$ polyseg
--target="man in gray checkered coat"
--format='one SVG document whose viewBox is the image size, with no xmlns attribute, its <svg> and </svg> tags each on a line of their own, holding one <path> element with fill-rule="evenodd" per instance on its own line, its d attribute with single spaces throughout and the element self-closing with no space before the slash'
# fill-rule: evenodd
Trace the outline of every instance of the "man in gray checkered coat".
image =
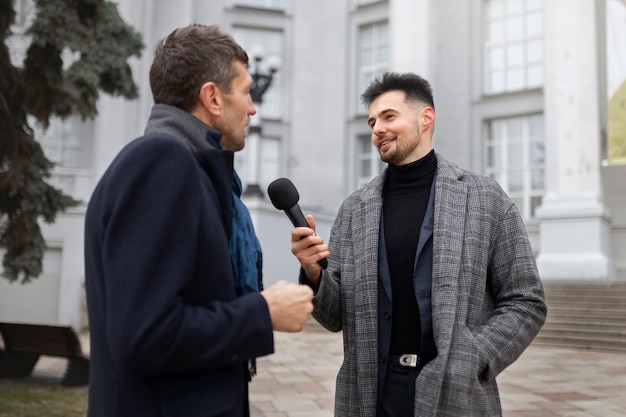
<svg viewBox="0 0 626 417">
<path fill-rule="evenodd" d="M 517 359 L 537 334 L 545 321 L 547 310 L 543 289 L 525 227 L 518 208 L 494 180 L 465 170 L 446 160 L 431 148 L 436 115 L 429 82 L 414 74 L 386 73 L 374 81 L 361 96 L 369 110 L 368 123 L 372 130 L 372 142 L 388 166 L 367 185 L 351 194 L 342 204 L 332 228 L 328 246 L 315 232 L 315 220 L 307 215 L 310 228 L 299 227 L 292 230 L 292 252 L 302 265 L 300 280 L 315 289 L 313 317 L 329 331 L 343 331 L 344 359 L 336 381 L 335 417 L 405 417 L 409 416 L 484 417 L 503 415 L 495 377 Z M 327 256 L 328 268 L 322 269 L 318 261 Z"/>
</svg>

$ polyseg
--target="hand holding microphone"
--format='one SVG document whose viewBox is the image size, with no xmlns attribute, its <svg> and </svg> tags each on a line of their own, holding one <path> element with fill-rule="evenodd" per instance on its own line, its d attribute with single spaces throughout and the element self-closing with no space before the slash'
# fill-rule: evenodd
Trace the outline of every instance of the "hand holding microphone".
<svg viewBox="0 0 626 417">
<path fill-rule="evenodd" d="M 299 198 L 299 194 L 293 183 L 288 178 L 279 178 L 272 182 L 268 188 L 268 195 L 273 205 L 279 210 L 283 210 L 294 226 L 295 227 L 310 227 L 298 204 Z M 326 258 L 322 258 L 317 262 L 324 270 L 328 265 Z"/>
</svg>

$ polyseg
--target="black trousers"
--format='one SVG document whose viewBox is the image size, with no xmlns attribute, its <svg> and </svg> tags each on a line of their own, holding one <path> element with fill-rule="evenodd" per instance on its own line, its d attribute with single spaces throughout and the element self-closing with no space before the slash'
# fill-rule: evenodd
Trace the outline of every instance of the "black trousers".
<svg viewBox="0 0 626 417">
<path fill-rule="evenodd" d="M 420 368 L 411 368 L 394 365 L 390 365 L 387 371 L 383 388 L 382 401 L 379 408 L 378 417 L 409 417 L 414 415 L 415 387 L 415 381 L 419 373 Z"/>
</svg>

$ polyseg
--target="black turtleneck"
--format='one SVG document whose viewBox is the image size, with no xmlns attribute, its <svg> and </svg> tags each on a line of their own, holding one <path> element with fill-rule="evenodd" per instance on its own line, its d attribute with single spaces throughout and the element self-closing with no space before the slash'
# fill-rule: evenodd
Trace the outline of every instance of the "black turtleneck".
<svg viewBox="0 0 626 417">
<path fill-rule="evenodd" d="M 397 355 L 408 353 L 419 353 L 421 329 L 419 308 L 417 304 L 413 283 L 415 257 L 420 231 L 428 203 L 429 195 L 437 164 L 433 149 L 427 155 L 410 164 L 398 166 L 390 166 L 389 175 L 385 186 L 383 206 L 385 241 L 391 279 L 393 304 L 392 311 L 392 329 L 390 354 Z"/>
</svg>

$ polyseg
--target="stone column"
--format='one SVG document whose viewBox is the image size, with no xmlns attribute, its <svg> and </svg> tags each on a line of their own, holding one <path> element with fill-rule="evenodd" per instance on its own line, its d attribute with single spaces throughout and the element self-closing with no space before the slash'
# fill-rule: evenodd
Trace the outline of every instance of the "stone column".
<svg viewBox="0 0 626 417">
<path fill-rule="evenodd" d="M 599 79 L 597 24 L 597 5 L 595 1 L 550 0 L 545 3 L 545 82 L 544 87 L 546 131 L 546 194 L 537 214 L 540 224 L 540 252 L 537 259 L 539 269 L 543 279 L 564 279 L 581 280 L 614 278 L 615 270 L 610 255 L 610 215 L 603 203 L 601 180 L 601 122 Z"/>
</svg>

